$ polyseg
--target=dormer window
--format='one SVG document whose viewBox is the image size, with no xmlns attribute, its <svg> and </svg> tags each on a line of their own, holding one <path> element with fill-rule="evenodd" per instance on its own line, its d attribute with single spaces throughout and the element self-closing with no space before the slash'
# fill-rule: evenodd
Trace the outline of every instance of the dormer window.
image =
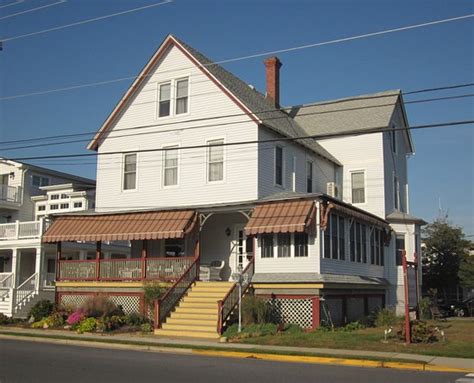
<svg viewBox="0 0 474 383">
<path fill-rule="evenodd" d="M 181 79 L 176 81 L 176 114 L 183 114 L 188 112 L 188 80 L 187 78 L 185 79 Z"/>
<path fill-rule="evenodd" d="M 171 83 L 167 82 L 169 83 L 164 83 L 159 86 L 159 117 L 165 117 L 170 115 L 171 91 Z"/>
</svg>

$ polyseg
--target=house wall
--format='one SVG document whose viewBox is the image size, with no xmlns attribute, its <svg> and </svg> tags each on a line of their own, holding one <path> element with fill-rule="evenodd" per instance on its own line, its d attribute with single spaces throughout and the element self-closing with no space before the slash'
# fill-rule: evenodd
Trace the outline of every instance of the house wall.
<svg viewBox="0 0 474 383">
<path fill-rule="evenodd" d="M 319 142 L 322 146 L 336 157 L 343 164 L 342 175 L 342 200 L 348 203 L 352 203 L 351 172 L 356 171 L 365 171 L 365 203 L 353 204 L 356 206 L 385 219 L 385 199 L 384 176 L 383 153 L 383 141 L 381 133 L 367 135 L 346 137 L 333 139 L 322 140 Z"/>
<path fill-rule="evenodd" d="M 152 151 L 167 145 L 189 146 L 206 145 L 208 140 L 222 138 L 228 143 L 239 141 L 251 141 L 257 139 L 257 125 L 248 117 L 243 115 L 243 111 L 196 67 L 192 63 L 181 51 L 173 47 L 159 61 L 153 73 L 127 107 L 99 147 L 99 155 L 97 169 L 97 187 L 96 210 L 104 211 L 204 204 L 250 200 L 257 198 L 257 154 L 256 145 L 236 146 L 224 146 L 224 181 L 207 183 L 207 154 L 206 147 L 179 151 L 178 186 L 168 187 L 163 186 L 163 152 Z M 170 80 L 189 76 L 189 112 L 183 115 L 157 118 L 158 84 Z M 149 152 L 138 153 L 137 188 L 133 191 L 122 191 L 122 155 L 102 155 L 108 152 L 122 152 L 136 150 L 153 150 Z M 140 135 L 134 135 L 130 128 L 151 124 L 150 128 L 140 129 Z M 227 115 L 238 115 L 233 117 L 220 118 Z"/>
<path fill-rule="evenodd" d="M 311 151 L 302 146 L 289 141 L 283 142 L 260 143 L 258 151 L 258 194 L 259 198 L 286 191 L 291 191 L 307 193 L 306 176 L 306 171 L 307 161 L 313 161 L 313 192 L 326 192 L 326 188 L 327 182 L 335 182 L 337 166 L 331 162 L 322 158 Z M 283 149 L 284 163 L 284 181 L 282 186 L 275 184 L 275 147 L 280 145 Z M 259 140 L 264 140 L 275 139 L 281 137 L 276 133 L 264 127 L 260 127 L 258 133 Z M 295 169 L 295 181 L 293 184 L 293 170 Z M 293 163 L 296 159 L 295 168 Z"/>
</svg>

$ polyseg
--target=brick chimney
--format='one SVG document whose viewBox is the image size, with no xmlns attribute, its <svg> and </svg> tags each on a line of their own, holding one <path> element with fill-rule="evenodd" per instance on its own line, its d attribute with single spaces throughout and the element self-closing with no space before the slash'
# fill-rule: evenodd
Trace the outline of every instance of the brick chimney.
<svg viewBox="0 0 474 383">
<path fill-rule="evenodd" d="M 279 103 L 280 95 L 280 80 L 279 71 L 282 64 L 279 59 L 275 56 L 266 59 L 264 62 L 266 70 L 266 99 L 272 103 L 276 109 L 280 107 Z"/>
</svg>

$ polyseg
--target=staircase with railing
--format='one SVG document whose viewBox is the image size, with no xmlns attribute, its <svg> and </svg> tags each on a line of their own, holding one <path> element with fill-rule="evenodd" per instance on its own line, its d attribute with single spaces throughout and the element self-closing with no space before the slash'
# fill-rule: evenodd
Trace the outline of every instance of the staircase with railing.
<svg viewBox="0 0 474 383">
<path fill-rule="evenodd" d="M 14 294 L 15 298 L 14 303 L 13 312 L 16 313 L 24 307 L 38 292 L 37 287 L 37 283 L 38 273 L 34 273 L 28 278 L 19 286 L 15 289 Z"/>
<path fill-rule="evenodd" d="M 232 313 L 235 309 L 239 302 L 239 298 L 243 297 L 246 293 L 251 284 L 251 280 L 253 276 L 254 272 L 254 258 L 252 258 L 242 272 L 242 286 L 241 290 L 236 282 L 228 292 L 226 296 L 222 300 L 218 301 L 218 316 L 217 333 L 222 334 L 227 321 L 230 317 Z"/>
</svg>

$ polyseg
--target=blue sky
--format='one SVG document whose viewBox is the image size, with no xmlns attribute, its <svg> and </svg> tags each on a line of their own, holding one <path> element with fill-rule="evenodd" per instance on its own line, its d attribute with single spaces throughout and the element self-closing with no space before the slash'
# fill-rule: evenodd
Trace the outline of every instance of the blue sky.
<svg viewBox="0 0 474 383">
<path fill-rule="evenodd" d="M 402 26 L 474 13 L 474 1 L 401 1 L 205 1 L 177 0 L 169 4 L 88 24 L 6 42 L 0 54 L 0 97 L 20 94 L 136 75 L 168 33 L 173 33 L 214 60 L 218 60 L 367 33 Z M 398 88 L 406 91 L 474 81 L 474 18 L 461 21 L 278 55 L 283 63 L 281 74 L 281 103 L 286 106 Z M 438 214 L 439 199 L 452 222 L 464 227 L 467 235 L 474 234 L 474 129 L 470 126 L 412 131 L 417 153 L 408 161 L 412 213 L 431 222 Z M 95 131 L 99 127 L 131 82 L 123 82 L 43 95 L 0 101 L 0 142 L 53 135 Z M 150 0 L 69 0 L 62 4 L 34 12 L 0 20 L 0 38 L 7 38 L 154 3 Z M 407 105 L 409 123 L 415 125 L 474 118 L 473 98 L 459 100 Z M 227 63 L 226 68 L 261 90 L 265 89 L 262 58 Z M 7 151 L 0 151 L 0 155 L 12 157 L 86 152 L 85 142 L 65 145 Z M 94 178 L 95 166 L 92 159 L 77 161 L 31 161 L 37 164 Z M 54 2 L 41 0 L 26 0 L 20 4 L 0 9 L 0 17 Z M 459 90 L 406 97 L 406 100 L 474 92 L 474 87 Z M 15 1 L 0 0 L 0 7 Z"/>
</svg>

